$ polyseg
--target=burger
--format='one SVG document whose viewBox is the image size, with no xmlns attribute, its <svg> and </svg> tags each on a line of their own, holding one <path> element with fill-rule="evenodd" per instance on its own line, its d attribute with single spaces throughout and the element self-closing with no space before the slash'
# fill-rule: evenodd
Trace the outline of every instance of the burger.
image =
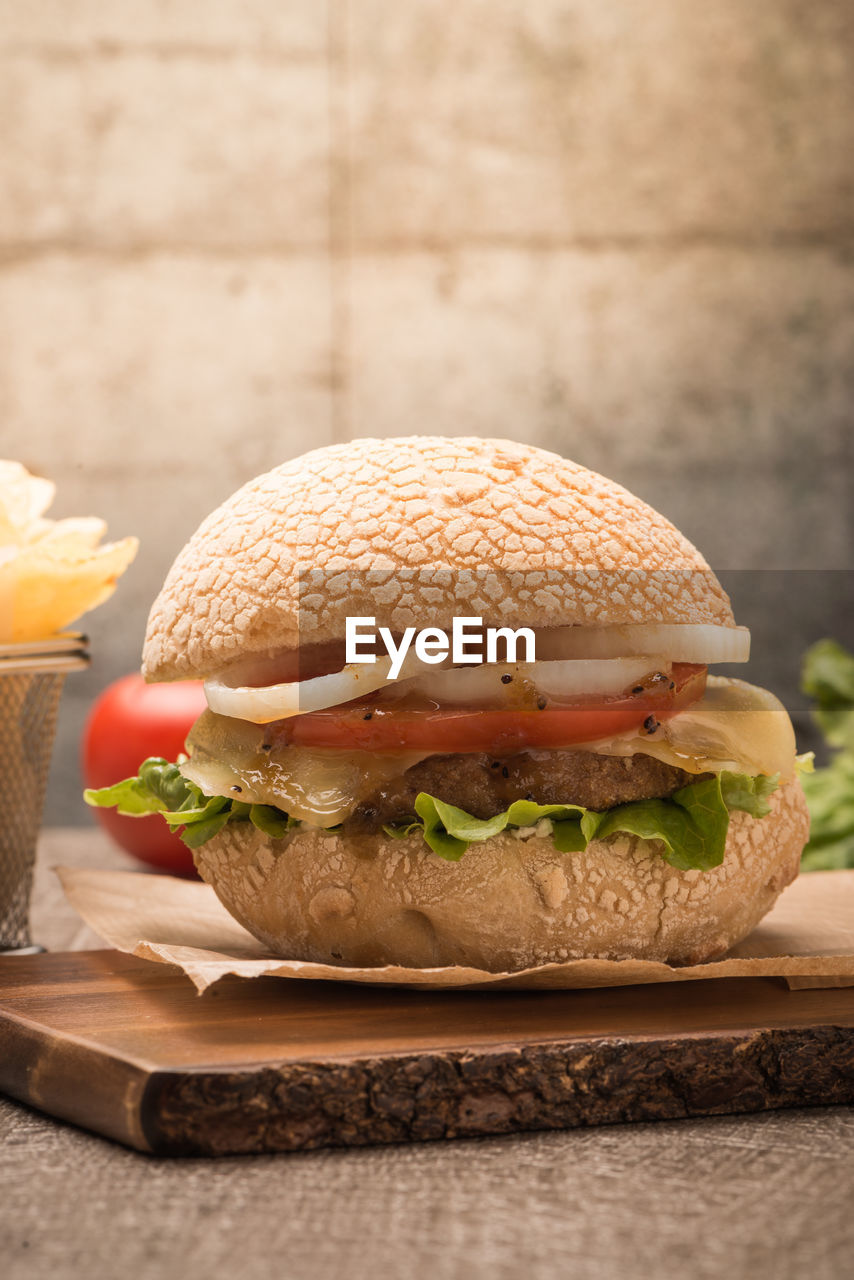
<svg viewBox="0 0 854 1280">
<path fill-rule="evenodd" d="M 194 851 L 196 866 L 230 913 L 279 957 L 349 966 L 466 966 L 499 973 L 582 958 L 643 959 L 685 966 L 718 956 L 750 932 L 797 873 L 808 826 L 790 717 L 771 693 L 739 680 L 709 674 L 710 666 L 747 660 L 750 635 L 735 623 L 727 594 L 701 555 L 665 518 L 619 485 L 548 451 L 504 440 L 411 437 L 358 441 L 315 450 L 250 481 L 208 518 L 179 554 L 150 613 L 142 669 L 148 681 L 202 679 L 209 705 L 188 736 L 186 758 L 143 761 L 137 777 L 86 798 L 133 813 L 159 812 Z"/>
</svg>

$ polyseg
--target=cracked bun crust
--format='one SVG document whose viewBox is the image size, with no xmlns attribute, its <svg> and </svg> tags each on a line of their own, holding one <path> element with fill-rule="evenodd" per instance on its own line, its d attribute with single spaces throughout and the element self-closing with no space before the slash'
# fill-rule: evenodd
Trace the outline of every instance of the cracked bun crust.
<svg viewBox="0 0 854 1280">
<path fill-rule="evenodd" d="M 368 614 L 395 631 L 423 621 L 447 628 L 456 614 L 481 615 L 488 625 L 547 627 L 575 624 L 712 623 L 735 626 L 728 599 L 703 557 L 664 517 L 614 482 L 547 451 L 509 441 L 472 438 L 411 437 L 381 440 L 364 439 L 313 451 L 249 482 L 207 519 L 178 556 L 150 613 L 143 657 L 143 673 L 149 681 L 205 677 L 251 658 L 266 658 L 304 645 L 343 638 L 346 615 Z M 542 571 L 539 582 L 522 576 Z"/>
<path fill-rule="evenodd" d="M 195 852 L 196 865 L 231 914 L 276 954 L 285 958 L 360 966 L 402 965 L 410 967 L 465 965 L 499 973 L 579 958 L 644 959 L 684 966 L 719 956 L 749 933 L 796 875 L 808 830 L 808 816 L 800 783 L 793 777 L 771 797 L 772 812 L 762 820 L 732 812 L 724 862 L 713 871 L 678 871 L 663 860 L 657 844 L 622 835 L 591 843 L 584 853 L 559 854 L 548 837 L 521 840 L 505 833 L 483 844 L 472 844 L 458 864 L 441 861 L 416 834 L 402 841 L 381 837 L 347 839 L 318 830 L 299 830 L 281 840 L 270 839 L 248 823 L 232 824 Z"/>
</svg>

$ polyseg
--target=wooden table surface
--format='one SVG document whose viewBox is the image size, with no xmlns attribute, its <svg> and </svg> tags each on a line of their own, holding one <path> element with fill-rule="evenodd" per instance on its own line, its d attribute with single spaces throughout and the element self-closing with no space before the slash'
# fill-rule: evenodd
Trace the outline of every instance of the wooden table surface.
<svg viewBox="0 0 854 1280">
<path fill-rule="evenodd" d="M 840 1108 L 536 1134 L 510 1138 L 216 1160 L 155 1160 L 75 1130 L 0 1097 L 0 1256 L 5 1280 L 71 1277 L 87 1280 L 191 1280 L 221 1275 L 247 1280 L 275 1275 L 289 1280 L 406 1277 L 536 1280 L 554 1276 L 604 1280 L 724 1278 L 846 1280 L 854 1268 L 854 1113 Z M 79 949 L 100 945 L 66 907 L 50 865 L 133 866 L 97 832 L 58 830 L 45 833 L 40 852 L 33 911 L 34 935 L 52 949 Z"/>
</svg>

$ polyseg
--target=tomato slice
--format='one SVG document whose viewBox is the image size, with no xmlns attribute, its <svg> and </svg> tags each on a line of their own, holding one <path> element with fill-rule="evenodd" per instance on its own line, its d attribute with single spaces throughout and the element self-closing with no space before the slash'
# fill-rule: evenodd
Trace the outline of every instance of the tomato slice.
<svg viewBox="0 0 854 1280">
<path fill-rule="evenodd" d="M 600 698 L 593 695 L 568 703 L 535 709 L 424 708 L 408 709 L 385 707 L 368 698 L 295 717 L 277 724 L 275 735 L 280 742 L 303 746 L 386 750 L 400 748 L 446 753 L 490 752 L 504 755 L 523 748 L 562 748 L 639 728 L 651 717 L 650 729 L 700 698 L 705 690 L 707 667 L 690 664 L 674 664 L 670 681 L 644 689 L 642 693 Z"/>
</svg>

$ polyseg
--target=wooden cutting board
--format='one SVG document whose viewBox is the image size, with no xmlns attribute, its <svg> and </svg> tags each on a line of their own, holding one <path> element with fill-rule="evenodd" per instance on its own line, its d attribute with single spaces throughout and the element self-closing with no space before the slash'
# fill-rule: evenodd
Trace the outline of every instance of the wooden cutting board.
<svg viewBox="0 0 854 1280">
<path fill-rule="evenodd" d="M 174 969 L 109 950 L 0 958 L 0 1089 L 42 1110 L 132 1146 L 156 1154 L 214 1154 L 303 1150 L 316 1147 L 434 1139 L 854 1101 L 854 988 L 790 990 L 778 979 L 741 979 L 576 991 L 433 992 L 278 979 L 226 979 L 199 997 L 188 979 Z"/>
</svg>

